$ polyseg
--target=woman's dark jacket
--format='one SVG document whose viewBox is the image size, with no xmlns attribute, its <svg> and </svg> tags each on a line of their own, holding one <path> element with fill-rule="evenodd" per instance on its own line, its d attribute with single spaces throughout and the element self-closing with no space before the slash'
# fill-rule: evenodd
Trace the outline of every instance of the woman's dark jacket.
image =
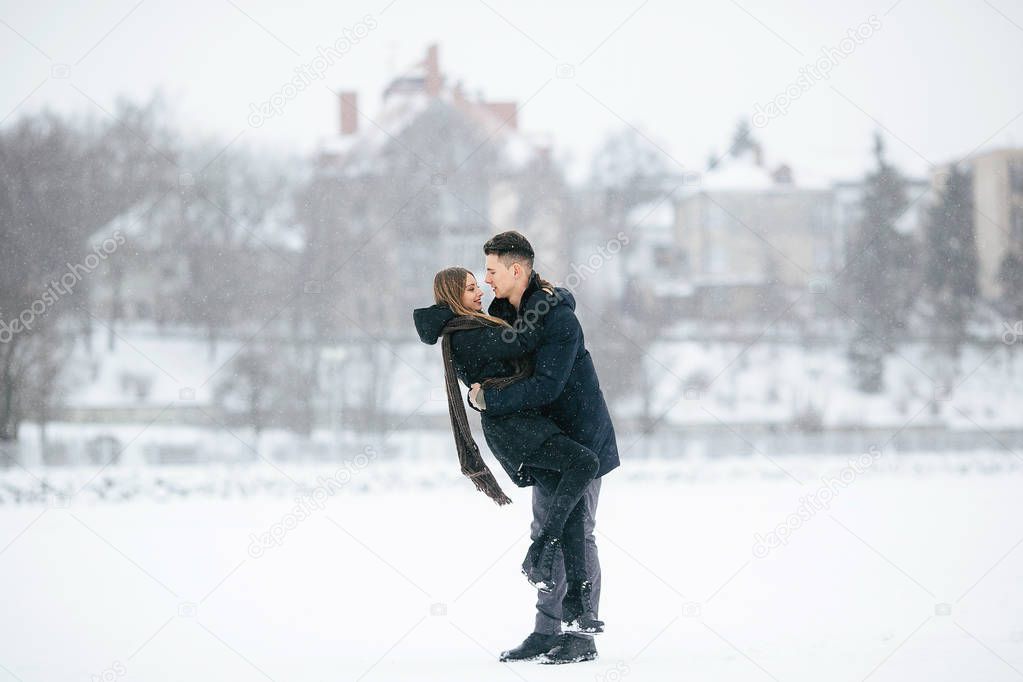
<svg viewBox="0 0 1023 682">
<path fill-rule="evenodd" d="M 504 326 L 490 326 L 453 332 L 451 338 L 452 362 L 459 380 L 467 386 L 492 377 L 506 377 L 514 374 L 513 360 L 531 355 L 535 350 L 541 336 L 542 317 L 557 301 L 550 296 L 545 304 L 540 303 L 543 297 L 535 295 L 531 304 L 537 307 L 537 319 L 533 324 L 521 325 L 514 329 Z M 535 409 L 526 409 L 498 417 L 482 411 L 481 422 L 487 444 L 510 478 L 520 487 L 532 485 L 533 481 L 528 475 L 528 468 L 520 471 L 525 455 L 535 451 L 551 436 L 562 432 L 551 420 L 543 416 Z M 431 345 L 437 343 L 445 324 L 456 315 L 447 305 L 440 304 L 414 310 L 414 322 L 421 341 Z"/>
</svg>

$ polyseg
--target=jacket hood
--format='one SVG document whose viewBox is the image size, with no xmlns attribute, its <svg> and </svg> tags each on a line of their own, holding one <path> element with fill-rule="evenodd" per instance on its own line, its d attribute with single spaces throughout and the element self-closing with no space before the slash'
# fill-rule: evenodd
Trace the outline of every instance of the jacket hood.
<svg viewBox="0 0 1023 682">
<path fill-rule="evenodd" d="M 432 345 L 437 342 L 445 325 L 456 315 L 447 305 L 436 304 L 429 307 L 414 309 L 413 316 L 415 327 L 422 342 Z"/>
<path fill-rule="evenodd" d="M 535 272 L 533 272 L 522 299 L 520 306 L 520 313 L 528 308 L 532 303 L 533 298 L 537 295 L 544 296 L 552 307 L 561 304 L 567 305 L 573 312 L 576 308 L 576 302 L 573 294 L 567 288 L 561 287 L 554 287 L 554 294 L 549 294 L 541 288 L 541 281 L 539 275 Z"/>
<path fill-rule="evenodd" d="M 554 287 L 554 296 L 548 295 L 548 298 L 557 302 L 557 304 L 568 306 L 573 312 L 576 310 L 576 299 L 569 289 L 562 287 Z"/>
</svg>

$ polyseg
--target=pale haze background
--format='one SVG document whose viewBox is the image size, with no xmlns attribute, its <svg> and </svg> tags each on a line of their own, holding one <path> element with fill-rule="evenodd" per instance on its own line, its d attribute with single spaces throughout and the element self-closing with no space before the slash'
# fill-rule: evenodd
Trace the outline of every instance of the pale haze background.
<svg viewBox="0 0 1023 682">
<path fill-rule="evenodd" d="M 1018 680 L 1023 674 L 1023 7 L 1020 0 L 837 2 L 552 2 L 489 0 L 277 3 L 259 0 L 56 2 L 0 2 L 0 677 L 0 681 L 129 680 L 581 681 L 718 680 L 872 682 Z M 487 449 L 476 413 L 468 414 L 478 445 L 514 504 L 499 507 L 473 489 L 456 460 L 439 347 L 420 342 L 411 309 L 433 303 L 431 283 L 438 268 L 460 264 L 482 276 L 484 240 L 509 228 L 524 232 L 536 249 L 538 273 L 570 290 L 616 431 L 622 466 L 602 479 L 596 529 L 603 577 L 598 661 L 565 667 L 497 662 L 533 629 L 535 592 L 519 573 L 532 519 L 531 490 L 514 487 Z M 260 128 L 249 125 L 250 106 L 268 100 L 348 28 L 367 22 L 376 28 Z M 798 79 L 801 70 L 866 22 L 881 27 L 765 127 L 748 128 L 752 115 Z"/>
<path fill-rule="evenodd" d="M 757 4 L 670 2 L 394 2 L 294 3 L 246 2 L 157 2 L 67 5 L 55 2 L 5 3 L 2 13 L 3 112 L 51 107 L 63 111 L 108 107 L 118 93 L 143 98 L 160 86 L 186 124 L 230 139 L 243 130 L 245 140 L 308 153 L 323 136 L 336 132 L 337 100 L 325 87 L 313 87 L 288 104 L 285 114 L 254 130 L 245 123 L 250 103 L 264 100 L 325 45 L 368 14 L 376 17 L 380 25 L 326 73 L 325 85 L 359 91 L 366 115 L 373 116 L 381 89 L 396 72 L 420 59 L 427 43 L 440 42 L 444 70 L 490 98 L 523 101 L 554 76 L 557 63 L 576 64 L 575 79 L 556 79 L 519 111 L 522 129 L 551 134 L 558 152 L 578 173 L 607 132 L 622 127 L 622 119 L 639 126 L 683 164 L 702 168 L 709 153 L 726 149 L 736 121 L 783 90 L 824 46 L 834 46 L 852 29 L 876 14 L 882 27 L 793 105 L 789 114 L 756 131 L 772 161 L 790 163 L 798 183 L 860 176 L 869 163 L 870 136 L 880 123 L 889 131 L 891 160 L 914 176 L 979 146 L 1009 146 L 1023 141 L 1023 90 L 1013 86 L 1023 59 L 1023 13 L 1012 2 L 778 2 Z M 70 64 L 70 80 L 50 79 L 52 63 Z"/>
</svg>

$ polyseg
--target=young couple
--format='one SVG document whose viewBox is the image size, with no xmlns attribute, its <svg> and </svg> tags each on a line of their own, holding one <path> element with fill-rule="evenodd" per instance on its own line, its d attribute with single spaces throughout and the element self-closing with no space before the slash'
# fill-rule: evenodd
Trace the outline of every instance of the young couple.
<svg viewBox="0 0 1023 682">
<path fill-rule="evenodd" d="M 575 312 L 575 299 L 567 289 L 553 287 L 533 270 L 534 250 L 526 238 L 517 232 L 504 232 L 485 242 L 486 280 L 496 295 L 487 314 L 482 311 L 482 290 L 469 270 L 456 266 L 438 272 L 434 280 L 435 306 L 414 310 L 414 321 L 422 342 L 434 345 L 441 338 L 449 412 L 463 474 L 499 505 L 511 502 L 483 461 L 471 433 L 457 380 L 469 387 L 468 405 L 479 412 L 487 445 L 514 483 L 520 487 L 533 486 L 531 540 L 521 571 L 538 591 L 535 630 L 517 647 L 502 653 L 501 661 L 538 660 L 544 663 L 568 663 L 596 659 L 597 653 L 593 635 L 604 630 L 597 616 L 601 580 L 593 529 L 602 476 L 619 465 L 615 432 Z"/>
</svg>

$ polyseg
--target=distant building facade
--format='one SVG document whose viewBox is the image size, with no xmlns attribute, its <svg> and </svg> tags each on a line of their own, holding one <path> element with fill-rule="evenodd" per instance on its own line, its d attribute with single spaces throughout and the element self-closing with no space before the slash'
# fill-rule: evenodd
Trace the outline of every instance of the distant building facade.
<svg viewBox="0 0 1023 682">
<path fill-rule="evenodd" d="M 961 161 L 958 165 L 969 172 L 972 178 L 974 211 L 974 224 L 978 257 L 978 276 L 981 295 L 988 299 L 995 299 L 1004 293 L 999 275 L 1004 257 L 1011 252 L 1023 256 L 1023 148 L 1010 148 L 977 153 Z M 949 164 L 935 168 L 934 184 L 949 170 Z"/>
<path fill-rule="evenodd" d="M 695 307 L 702 315 L 730 315 L 743 312 L 764 312 L 779 300 L 776 294 L 785 289 L 803 289 L 815 277 L 833 270 L 837 256 L 835 235 L 831 218 L 832 194 L 829 189 L 803 188 L 794 184 L 791 171 L 783 165 L 771 172 L 761 164 L 759 149 L 735 158 L 728 158 L 702 176 L 678 201 L 675 232 L 684 257 L 689 282 L 698 301 Z"/>
<path fill-rule="evenodd" d="M 393 207 L 385 196 L 351 206 L 350 222 L 382 231 L 381 239 L 392 245 L 378 265 L 394 272 L 396 306 L 429 303 L 433 273 L 446 266 L 460 265 L 482 275 L 483 243 L 496 232 L 515 229 L 526 235 L 535 246 L 545 275 L 557 279 L 568 265 L 567 233 L 562 218 L 566 197 L 558 169 L 551 163 L 549 139 L 520 131 L 518 104 L 513 101 L 493 101 L 466 94 L 461 83 L 451 83 L 440 68 L 438 45 L 430 45 L 422 59 L 390 82 L 383 91 L 379 109 L 368 113 L 359 108 L 358 93 L 348 91 L 339 93 L 339 132 L 321 143 L 320 164 L 336 168 L 348 186 L 389 180 L 377 161 L 387 155 L 403 157 L 413 166 L 429 168 L 428 182 L 416 194 L 416 187 L 396 187 Z M 371 213 L 385 208 L 387 215 Z"/>
</svg>

